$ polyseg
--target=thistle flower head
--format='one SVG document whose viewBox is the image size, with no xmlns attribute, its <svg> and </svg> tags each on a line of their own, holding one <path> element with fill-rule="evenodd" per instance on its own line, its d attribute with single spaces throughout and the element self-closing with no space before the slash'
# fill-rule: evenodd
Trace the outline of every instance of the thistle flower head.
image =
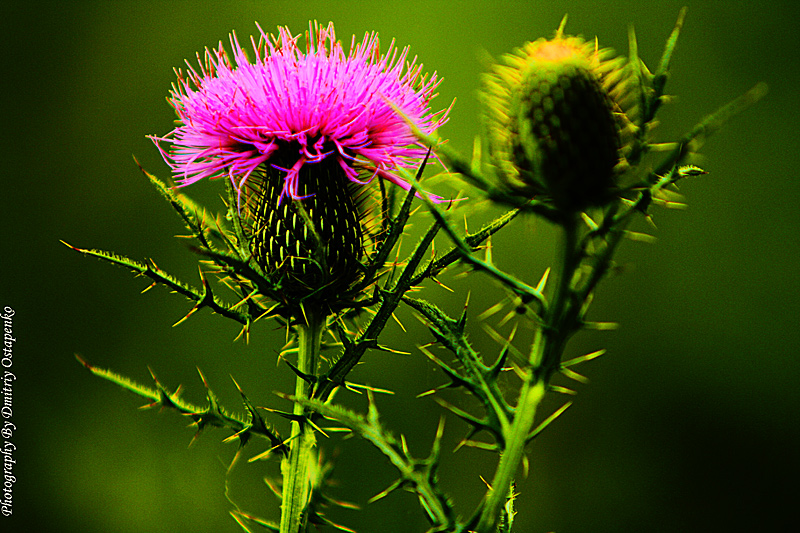
<svg viewBox="0 0 800 533">
<path fill-rule="evenodd" d="M 360 276 L 364 242 L 362 188 L 377 176 L 409 189 L 410 185 L 396 174 L 401 167 L 416 167 L 428 150 L 416 140 L 408 121 L 430 134 L 447 120 L 448 110 L 433 112 L 429 106 L 440 80 L 423 74 L 421 65 L 408 58 L 409 49 L 398 50 L 393 42 L 382 56 L 377 34 L 367 34 L 359 44 L 353 36 L 348 53 L 336 39 L 332 23 L 325 27 L 313 24 L 306 35 L 305 51 L 287 28 L 280 28 L 277 38 L 262 32 L 258 42 L 250 38 L 255 55 L 252 63 L 233 33 L 230 38 L 233 60 L 220 44 L 213 52 L 207 49 L 198 70 L 190 66 L 188 73 L 179 72 L 169 100 L 178 115 L 178 126 L 165 137 L 152 137 L 181 187 L 206 178 L 228 177 L 238 192 L 239 210 L 254 258 L 273 278 L 288 301 L 310 297 L 328 301 Z"/>
<path fill-rule="evenodd" d="M 280 28 L 277 38 L 262 32 L 258 42 L 251 38 L 256 60 L 252 63 L 233 33 L 230 38 L 233 55 L 232 61 L 221 45 L 213 51 L 207 49 L 199 71 L 190 66 L 187 74 L 180 72 L 169 101 L 177 112 L 179 125 L 165 137 L 153 137 L 180 185 L 188 185 L 204 178 L 229 177 L 240 192 L 254 171 L 265 164 L 283 172 L 282 196 L 299 199 L 299 177 L 302 167 L 333 159 L 351 182 L 362 184 L 377 174 L 408 189 L 408 185 L 393 172 L 396 168 L 413 166 L 427 151 L 416 140 L 404 118 L 393 106 L 426 133 L 430 133 L 447 121 L 447 111 L 432 112 L 428 105 L 440 81 L 435 73 L 429 77 L 422 75 L 422 65 L 413 60 L 407 63 L 409 49 L 397 50 L 393 40 L 386 54 L 381 55 L 377 33 L 367 34 L 359 44 L 353 36 L 348 54 L 336 39 L 333 24 L 321 28 L 315 23 L 306 35 L 305 52 L 298 45 L 298 37 L 291 34 L 288 28 Z M 170 144 L 167 150 L 160 143 Z"/>
<path fill-rule="evenodd" d="M 599 50 L 596 43 L 588 43 L 577 37 L 564 36 L 561 28 L 552 40 L 539 39 L 504 57 L 484 79 L 483 99 L 490 157 L 499 177 L 513 194 L 531 198 L 539 195 L 549 198 L 557 208 L 569 211 L 579 210 L 607 202 L 614 187 L 615 169 L 620 160 L 620 123 L 616 116 L 618 107 L 612 95 L 619 76 L 619 61 L 608 59 L 609 51 Z"/>
</svg>

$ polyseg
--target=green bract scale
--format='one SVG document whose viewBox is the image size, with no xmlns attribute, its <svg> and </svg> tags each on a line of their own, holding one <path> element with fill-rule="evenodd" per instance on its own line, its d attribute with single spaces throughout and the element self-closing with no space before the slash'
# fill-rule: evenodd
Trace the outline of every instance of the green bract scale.
<svg viewBox="0 0 800 533">
<path fill-rule="evenodd" d="M 602 59 L 610 53 L 577 37 L 562 37 L 560 30 L 554 39 L 531 42 L 503 58 L 484 79 L 483 101 L 490 156 L 500 178 L 513 194 L 529 198 L 546 196 L 560 210 L 572 212 L 607 203 L 613 196 L 621 143 L 619 108 L 612 96 L 612 80 L 617 78 L 618 61 Z"/>
</svg>

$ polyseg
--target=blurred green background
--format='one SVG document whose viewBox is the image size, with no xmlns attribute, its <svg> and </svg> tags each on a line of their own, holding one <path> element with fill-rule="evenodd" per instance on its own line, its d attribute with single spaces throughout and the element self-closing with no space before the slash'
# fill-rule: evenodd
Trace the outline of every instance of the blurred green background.
<svg viewBox="0 0 800 533">
<path fill-rule="evenodd" d="M 225 476 L 236 446 L 219 442 L 228 434 L 211 430 L 189 448 L 192 432 L 176 414 L 136 410 L 143 401 L 89 374 L 74 360 L 74 353 L 146 383 L 149 365 L 168 386 L 184 385 L 186 398 L 201 402 L 204 392 L 195 368 L 199 366 L 226 406 L 240 408 L 232 374 L 256 404 L 287 408 L 271 391 L 289 387 L 288 371 L 274 362 L 284 334 L 265 322 L 253 328 L 249 345 L 235 340 L 238 327 L 204 311 L 174 329 L 188 303 L 158 287 L 140 296 L 147 283 L 117 268 L 77 255 L 58 242 L 113 250 L 137 259 L 152 258 L 162 267 L 196 283 L 197 265 L 182 241 L 172 238 L 184 228 L 139 172 L 131 157 L 164 178 L 168 170 L 146 135 L 167 133 L 174 117 L 165 100 L 177 66 L 236 30 L 242 41 L 256 31 L 254 20 L 269 32 L 282 24 L 301 34 L 311 20 L 334 21 L 340 40 L 376 29 L 387 44 L 393 37 L 443 77 L 438 106 L 459 97 L 442 134 L 465 153 L 478 130 L 476 93 L 485 55 L 497 56 L 529 40 L 550 35 L 567 12 L 569 30 L 626 53 L 628 24 L 635 24 L 642 58 L 654 66 L 683 2 L 495 2 L 83 2 L 6 2 L 2 11 L 2 204 L 0 306 L 14 307 L 14 443 L 18 445 L 12 519 L 0 517 L 2 531 L 129 532 L 237 531 L 225 493 L 244 510 L 275 519 L 279 505 L 260 479 L 277 473 L 275 462 L 241 463 Z M 710 174 L 682 185 L 690 206 L 686 212 L 656 211 L 658 244 L 625 243 L 618 258 L 631 269 L 601 286 L 591 317 L 622 323 L 618 332 L 580 335 L 568 346 L 569 357 L 604 347 L 610 352 L 583 369 L 593 382 L 580 388 L 576 404 L 532 445 L 530 478 L 521 481 L 517 531 L 777 531 L 789 524 L 798 498 L 800 302 L 796 261 L 800 250 L 797 11 L 794 2 L 708 2 L 691 2 L 667 91 L 679 98 L 662 112 L 661 138 L 676 137 L 709 112 L 763 80 L 771 87 L 767 98 L 712 138 L 703 151 Z M 400 315 L 410 334 L 391 326 L 383 342 L 412 352 L 410 356 L 369 354 L 353 378 L 398 392 L 378 400 L 387 425 L 408 435 L 415 455 L 426 455 L 442 409 L 416 394 L 444 382 L 414 346 L 429 337 L 405 309 Z M 331 511 L 331 518 L 361 531 L 425 531 L 426 523 L 413 495 L 399 492 L 368 506 L 365 501 L 395 480 L 391 467 L 365 443 L 332 439 L 324 443 L 328 455 L 338 452 L 335 495 L 364 506 L 363 511 Z M 471 449 L 450 453 L 467 428 L 449 416 L 441 476 L 460 513 L 469 514 L 493 472 L 494 456 Z M 498 264 L 534 282 L 551 259 L 552 238 L 545 225 L 522 219 L 494 242 Z M 455 296 L 431 286 L 423 293 L 456 314 L 471 287 L 473 318 L 503 295 L 484 277 L 452 280 Z M 221 183 L 196 184 L 188 193 L 215 208 Z M 475 322 L 472 342 L 490 356 L 498 349 Z M 338 397 L 363 409 L 360 398 Z M 551 398 L 548 410 L 564 399 Z"/>
</svg>

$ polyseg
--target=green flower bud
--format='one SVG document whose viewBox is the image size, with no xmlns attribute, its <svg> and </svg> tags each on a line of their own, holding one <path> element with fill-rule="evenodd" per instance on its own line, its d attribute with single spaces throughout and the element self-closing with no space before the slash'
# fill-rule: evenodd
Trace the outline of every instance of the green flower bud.
<svg viewBox="0 0 800 533">
<path fill-rule="evenodd" d="M 528 198 L 549 199 L 558 210 L 573 212 L 607 203 L 613 197 L 621 146 L 620 122 L 617 117 L 620 112 L 605 81 L 617 62 L 600 60 L 606 53 L 576 37 L 563 38 L 560 34 L 551 40 L 538 40 L 507 56 L 485 78 L 484 98 L 486 123 L 490 157 L 499 177 L 511 194 Z"/>
</svg>

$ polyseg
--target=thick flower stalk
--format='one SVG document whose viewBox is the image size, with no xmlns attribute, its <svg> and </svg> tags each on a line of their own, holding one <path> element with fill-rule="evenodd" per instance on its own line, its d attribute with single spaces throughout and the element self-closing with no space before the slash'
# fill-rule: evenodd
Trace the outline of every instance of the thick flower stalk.
<svg viewBox="0 0 800 533">
<path fill-rule="evenodd" d="M 278 283 L 286 301 L 305 299 L 328 301 L 349 287 L 358 277 L 366 239 L 362 222 L 367 208 L 361 189 L 379 176 L 408 190 L 410 186 L 396 174 L 399 168 L 414 168 L 427 151 L 416 139 L 406 121 L 410 120 L 423 131 L 431 133 L 447 120 L 447 111 L 432 112 L 429 103 L 440 81 L 435 74 L 424 77 L 421 65 L 408 58 L 408 47 L 400 52 L 392 41 L 386 54 L 381 55 L 377 34 L 367 34 L 359 44 L 353 37 L 347 54 L 335 36 L 333 24 L 321 28 L 315 24 L 307 34 L 305 51 L 287 28 L 280 28 L 277 38 L 262 33 L 258 42 L 251 39 L 256 59 L 251 63 L 235 35 L 230 38 L 233 60 L 222 47 L 206 51 L 199 70 L 190 67 L 188 73 L 180 72 L 170 100 L 177 113 L 180 125 L 164 137 L 153 137 L 180 186 L 208 178 L 228 177 L 238 193 L 240 214 L 249 238 L 253 258 Z"/>
<path fill-rule="evenodd" d="M 618 165 L 621 159 L 621 124 L 618 104 L 613 96 L 620 72 L 620 60 L 609 59 L 610 51 L 598 49 L 596 43 L 587 43 L 578 37 L 564 36 L 561 28 L 551 40 L 538 39 L 505 56 L 484 79 L 483 101 L 490 157 L 499 177 L 511 194 L 529 198 L 544 196 L 556 209 L 572 212 L 607 203 L 613 194 Z"/>
</svg>

